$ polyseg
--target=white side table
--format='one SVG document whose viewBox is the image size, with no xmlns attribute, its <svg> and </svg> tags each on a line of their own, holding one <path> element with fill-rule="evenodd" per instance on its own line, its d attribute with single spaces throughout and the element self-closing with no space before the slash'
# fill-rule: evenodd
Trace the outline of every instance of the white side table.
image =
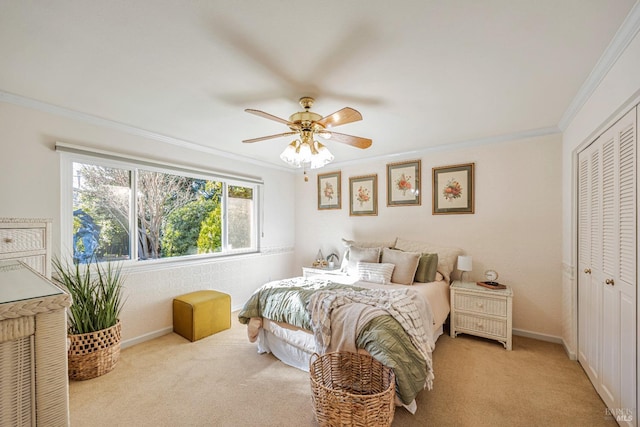
<svg viewBox="0 0 640 427">
<path fill-rule="evenodd" d="M 488 289 L 478 285 L 474 282 L 468 282 L 454 281 L 450 287 L 451 297 L 450 335 L 454 338 L 460 333 L 464 333 L 496 340 L 502 343 L 506 350 L 512 350 L 512 301 L 513 293 L 511 287 L 507 286 L 507 289 Z"/>
<path fill-rule="evenodd" d="M 303 267 L 302 269 L 303 273 L 303 277 L 307 278 L 319 275 L 342 275 L 346 274 L 341 271 L 340 267 L 329 268 L 311 267 Z"/>
</svg>

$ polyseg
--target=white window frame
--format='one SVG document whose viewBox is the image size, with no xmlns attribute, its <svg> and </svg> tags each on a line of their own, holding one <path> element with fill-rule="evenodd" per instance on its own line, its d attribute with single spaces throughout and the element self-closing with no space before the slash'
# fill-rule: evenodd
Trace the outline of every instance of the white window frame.
<svg viewBox="0 0 640 427">
<path fill-rule="evenodd" d="M 224 257 L 256 253 L 260 252 L 260 227 L 261 197 L 263 181 L 259 178 L 245 177 L 168 163 L 153 161 L 137 157 L 131 157 L 101 150 L 95 150 L 64 143 L 56 142 L 56 150 L 60 153 L 61 223 L 61 258 L 72 259 L 73 249 L 73 163 L 77 162 L 122 169 L 132 170 L 130 206 L 129 242 L 131 259 L 123 261 L 124 266 L 146 266 L 161 263 L 188 263 Z M 223 230 L 221 252 L 141 260 L 138 257 L 137 230 L 138 225 L 136 199 L 138 170 L 158 172 L 220 182 L 222 183 L 222 216 Z M 250 248 L 228 249 L 227 192 L 229 185 L 247 187 L 253 189 L 252 236 L 254 246 Z"/>
</svg>

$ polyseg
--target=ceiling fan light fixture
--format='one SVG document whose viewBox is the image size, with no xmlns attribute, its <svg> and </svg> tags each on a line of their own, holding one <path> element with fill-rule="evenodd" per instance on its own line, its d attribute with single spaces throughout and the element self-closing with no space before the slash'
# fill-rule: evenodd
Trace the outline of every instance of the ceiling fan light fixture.
<svg viewBox="0 0 640 427">
<path fill-rule="evenodd" d="M 280 158 L 286 163 L 296 167 L 300 167 L 302 165 L 296 163 L 297 161 L 300 142 L 299 140 L 295 140 L 289 144 L 281 154 Z"/>
<path fill-rule="evenodd" d="M 316 153 L 313 157 L 311 161 L 310 168 L 315 169 L 323 167 L 333 161 L 334 157 L 328 149 L 324 145 L 317 141 L 314 141 L 314 145 L 316 146 Z"/>
<path fill-rule="evenodd" d="M 317 141 L 311 140 L 311 143 L 306 141 L 294 140 L 288 145 L 281 154 L 280 157 L 284 162 L 294 167 L 299 168 L 306 166 L 311 169 L 321 168 L 334 160 L 334 156 L 330 152 L 327 147 Z"/>
</svg>

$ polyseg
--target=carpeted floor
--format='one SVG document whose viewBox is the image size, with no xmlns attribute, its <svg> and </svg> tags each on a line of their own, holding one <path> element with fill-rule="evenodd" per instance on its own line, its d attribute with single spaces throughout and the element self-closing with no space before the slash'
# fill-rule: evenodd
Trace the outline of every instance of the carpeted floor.
<svg viewBox="0 0 640 427">
<path fill-rule="evenodd" d="M 71 425 L 75 427 L 96 426 L 312 426 L 316 424 L 311 403 L 308 373 L 289 367 L 268 354 L 258 355 L 255 344 L 248 343 L 244 326 L 239 324 L 234 315 L 232 328 L 194 343 L 172 334 L 125 349 L 115 370 L 99 378 L 70 384 Z M 605 414 L 605 407 L 577 362 L 569 360 L 560 345 L 514 336 L 513 352 L 507 352 L 499 343 L 463 335 L 453 339 L 444 334 L 438 341 L 434 355 L 435 387 L 418 395 L 418 411 L 413 416 L 403 408 L 396 408 L 394 426 L 616 426 L 615 420 Z"/>
</svg>

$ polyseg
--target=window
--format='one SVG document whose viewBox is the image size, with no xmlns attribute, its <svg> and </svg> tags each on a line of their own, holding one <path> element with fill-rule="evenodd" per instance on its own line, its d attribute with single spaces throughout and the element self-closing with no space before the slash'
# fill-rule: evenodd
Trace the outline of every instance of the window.
<svg viewBox="0 0 640 427">
<path fill-rule="evenodd" d="M 62 221 L 71 227 L 62 227 L 63 246 L 70 246 L 75 263 L 85 263 L 95 258 L 100 261 L 111 260 L 134 260 L 141 261 L 192 256 L 211 256 L 258 251 L 257 198 L 258 183 L 244 182 L 238 178 L 221 177 L 199 171 L 132 161 L 82 155 L 68 155 L 62 155 L 63 172 L 62 185 L 63 200 Z M 64 194 L 69 194 L 70 203 L 64 203 Z"/>
<path fill-rule="evenodd" d="M 76 262 L 88 262 L 94 257 L 101 260 L 110 259 L 130 259 L 131 255 L 130 246 L 130 227 L 131 170 L 73 162 L 73 205 L 72 209 L 73 219 L 73 257 Z"/>
</svg>

